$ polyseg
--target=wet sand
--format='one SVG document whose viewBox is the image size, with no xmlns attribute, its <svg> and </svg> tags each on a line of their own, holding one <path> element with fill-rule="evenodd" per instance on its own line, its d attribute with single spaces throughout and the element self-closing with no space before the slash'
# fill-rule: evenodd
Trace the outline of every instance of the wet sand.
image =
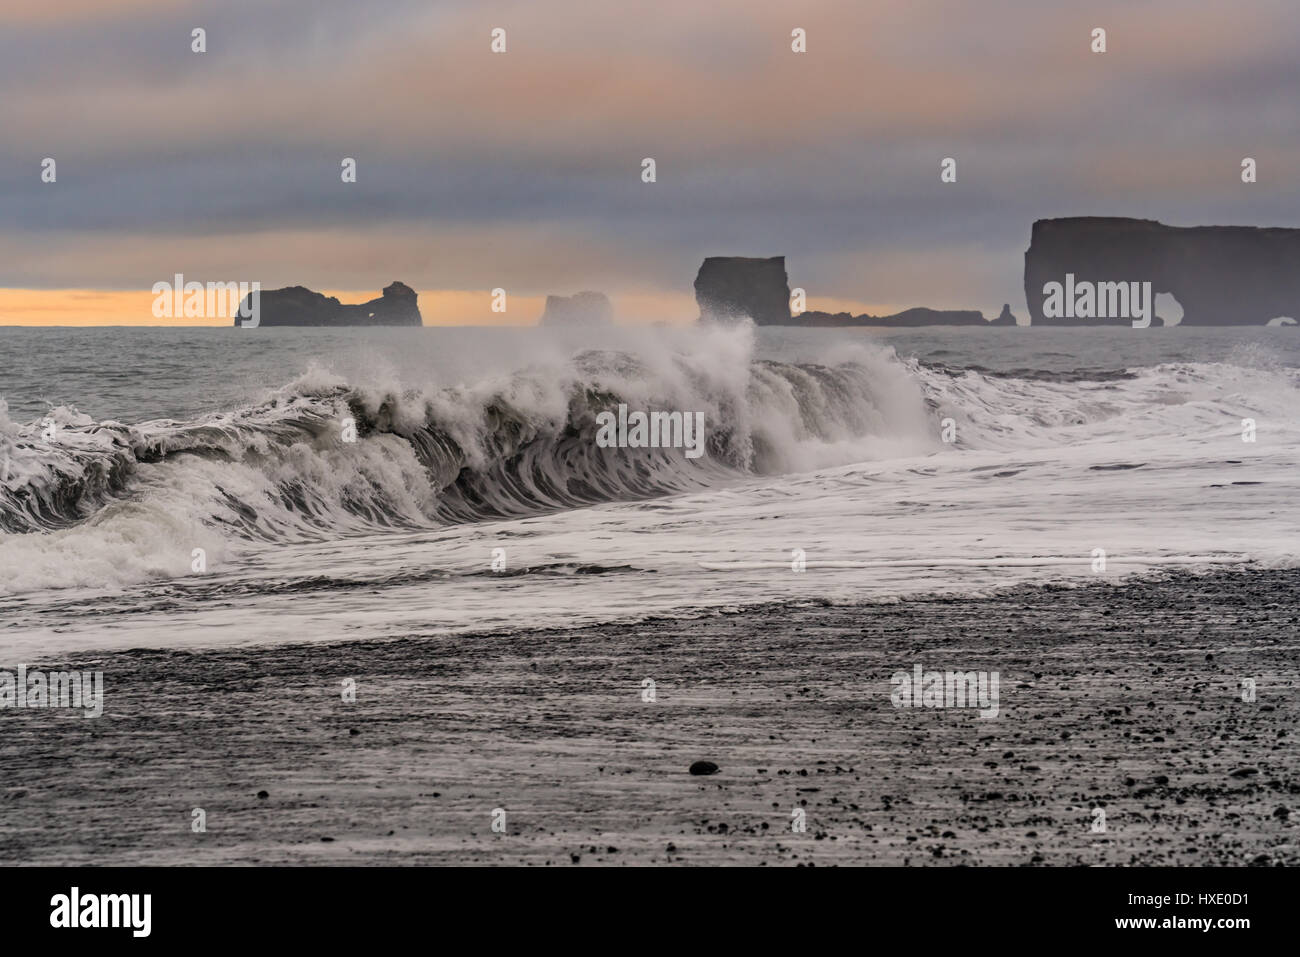
<svg viewBox="0 0 1300 957">
<path fill-rule="evenodd" d="M 1296 741 L 1300 701 L 1300 570 L 1239 570 L 1058 587 L 1024 587 L 980 599 L 930 598 L 866 606 L 767 606 L 631 625 L 213 651 L 136 651 L 0 665 L 103 670 L 106 710 L 95 720 L 64 710 L 0 710 L 0 862 L 7 864 L 626 864 L 1197 865 L 1300 864 L 1300 784 Z M 972 709 L 895 708 L 890 677 L 919 663 L 927 669 L 999 672 L 1000 716 L 984 720 Z M 693 777 L 687 769 L 701 759 L 719 765 L 717 774 Z M 1256 701 L 1242 701 L 1242 678 L 1256 680 Z M 195 807 L 206 812 L 206 832 L 191 830 Z M 505 810 L 505 833 L 492 831 L 494 809 Z M 806 832 L 791 830 L 796 807 L 805 813 Z M 344 680 L 355 680 L 355 704 L 343 700 Z M 1105 811 L 1105 833 L 1094 833 L 1096 807 Z M 643 701 L 643 680 L 654 680 L 655 701 Z"/>
</svg>

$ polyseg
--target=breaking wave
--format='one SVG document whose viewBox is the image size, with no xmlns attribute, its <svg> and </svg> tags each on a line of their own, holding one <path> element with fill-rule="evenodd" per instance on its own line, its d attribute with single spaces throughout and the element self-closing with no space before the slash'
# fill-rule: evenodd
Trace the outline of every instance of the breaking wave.
<svg viewBox="0 0 1300 957">
<path fill-rule="evenodd" d="M 41 421 L 14 423 L 0 402 L 0 568 L 7 591 L 26 580 L 45 588 L 55 581 L 82 585 L 171 576 L 188 570 L 194 548 L 223 555 L 237 541 L 309 541 L 382 530 L 508 518 L 606 502 L 629 501 L 724 484 L 739 478 L 923 451 L 929 444 L 922 391 L 903 366 L 884 352 L 863 349 L 835 364 L 752 360 L 752 338 L 746 329 L 701 334 L 697 349 L 638 354 L 614 350 L 581 352 L 567 362 L 540 365 L 469 385 L 348 382 L 316 368 L 251 407 L 209 413 L 191 421 L 97 422 L 69 407 L 55 408 Z M 597 415 L 622 403 L 633 410 L 701 412 L 705 422 L 705 456 L 689 460 L 680 448 L 601 448 L 596 445 Z"/>
<path fill-rule="evenodd" d="M 1295 397 L 1294 370 L 1194 364 L 1054 375 L 992 373 L 899 360 L 888 346 L 840 343 L 821 362 L 754 359 L 752 331 L 742 327 L 696 332 L 688 348 L 584 350 L 565 362 L 542 363 L 468 385 L 347 381 L 315 368 L 251 407 L 214 411 L 189 421 L 97 422 L 69 407 L 55 408 L 42 420 L 16 424 L 0 401 L 0 593 L 66 586 L 108 587 L 187 573 L 198 548 L 213 562 L 253 542 L 311 542 L 382 531 L 501 519 L 733 484 L 744 479 L 938 451 L 942 416 L 955 418 L 958 448 L 1053 447 L 1111 429 L 1182 435 L 1225 426 L 1225 414 L 1250 413 L 1234 396 L 1259 393 L 1261 377 L 1274 376 L 1277 407 L 1290 419 Z M 703 413 L 707 455 L 689 460 L 680 449 L 599 448 L 596 416 L 622 403 L 634 410 Z"/>
</svg>

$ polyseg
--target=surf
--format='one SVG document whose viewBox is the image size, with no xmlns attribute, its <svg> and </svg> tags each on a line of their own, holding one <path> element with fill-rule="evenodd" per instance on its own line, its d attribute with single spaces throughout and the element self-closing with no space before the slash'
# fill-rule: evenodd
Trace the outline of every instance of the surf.
<svg viewBox="0 0 1300 957">
<path fill-rule="evenodd" d="M 1002 373 L 901 359 L 886 345 L 840 342 L 798 359 L 757 358 L 747 329 L 703 332 L 653 349 L 595 348 L 454 384 L 378 377 L 348 380 L 316 367 L 247 406 L 201 414 L 185 420 L 97 421 L 63 405 L 30 422 L 18 423 L 0 412 L 0 561 L 0 592 L 66 587 L 113 587 L 186 575 L 197 547 L 216 565 L 247 554 L 253 544 L 283 545 L 522 518 L 612 503 L 643 502 L 861 463 L 975 451 L 1067 450 L 1098 469 L 1195 454 L 1237 427 L 1235 416 L 1251 414 L 1282 435 L 1295 432 L 1296 370 L 1227 363 L 1184 363 L 1126 370 Z M 597 440 L 601 418 L 622 406 L 647 410 L 698 409 L 708 425 L 704 455 L 692 459 L 680 448 L 603 448 Z M 971 470 L 969 482 L 995 482 L 1025 466 L 1018 454 Z M 940 423 L 951 416 L 957 431 L 951 447 L 941 440 Z"/>
</svg>

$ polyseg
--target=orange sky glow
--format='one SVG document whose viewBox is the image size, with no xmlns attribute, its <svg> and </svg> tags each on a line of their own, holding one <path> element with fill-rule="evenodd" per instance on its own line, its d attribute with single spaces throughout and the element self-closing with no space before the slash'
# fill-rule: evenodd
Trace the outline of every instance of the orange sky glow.
<svg viewBox="0 0 1300 957">
<path fill-rule="evenodd" d="M 39 326 L 229 326 L 233 321 L 231 316 L 169 319 L 156 319 L 151 311 L 155 296 L 150 290 L 40 289 L 0 289 L 0 325 Z M 419 293 L 419 307 L 426 326 L 494 325 L 507 326 L 533 325 L 543 313 L 545 296 L 508 296 L 506 313 L 494 313 L 491 308 L 492 296 L 489 290 L 439 290 Z M 626 324 L 685 323 L 693 321 L 699 313 L 692 295 L 644 293 L 612 297 L 618 321 Z M 871 304 L 829 298 L 809 301 L 809 309 L 883 315 L 905 308 L 889 304 Z M 325 290 L 323 294 L 336 297 L 343 303 L 361 303 L 380 296 L 381 291 Z"/>
</svg>

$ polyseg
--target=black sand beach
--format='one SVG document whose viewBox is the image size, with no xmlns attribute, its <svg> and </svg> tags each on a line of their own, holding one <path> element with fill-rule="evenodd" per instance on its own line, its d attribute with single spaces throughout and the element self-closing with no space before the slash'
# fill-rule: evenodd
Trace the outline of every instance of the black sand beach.
<svg viewBox="0 0 1300 957">
<path fill-rule="evenodd" d="M 929 598 L 865 606 L 763 606 L 698 617 L 576 629 L 193 652 L 125 652 L 25 664 L 104 671 L 105 714 L 90 721 L 69 710 L 0 710 L 0 862 L 7 864 L 592 864 L 1231 865 L 1300 864 L 1297 718 L 1300 713 L 1300 570 L 1246 570 L 1010 590 L 984 599 Z M 892 705 L 890 675 L 918 663 L 927 669 L 988 670 L 1000 673 L 1000 716 L 983 720 L 971 709 L 902 709 Z M 699 759 L 717 763 L 718 774 L 693 777 L 686 769 Z M 1256 701 L 1242 701 L 1242 678 L 1256 680 Z M 795 807 L 806 812 L 807 832 L 790 829 Z M 195 807 L 206 813 L 206 833 L 190 829 Z M 342 700 L 343 680 L 356 680 L 355 704 Z M 1092 832 L 1096 807 L 1105 810 L 1105 833 Z M 491 830 L 497 808 L 505 809 L 505 834 Z M 643 701 L 643 679 L 653 679 L 656 701 Z"/>
</svg>

